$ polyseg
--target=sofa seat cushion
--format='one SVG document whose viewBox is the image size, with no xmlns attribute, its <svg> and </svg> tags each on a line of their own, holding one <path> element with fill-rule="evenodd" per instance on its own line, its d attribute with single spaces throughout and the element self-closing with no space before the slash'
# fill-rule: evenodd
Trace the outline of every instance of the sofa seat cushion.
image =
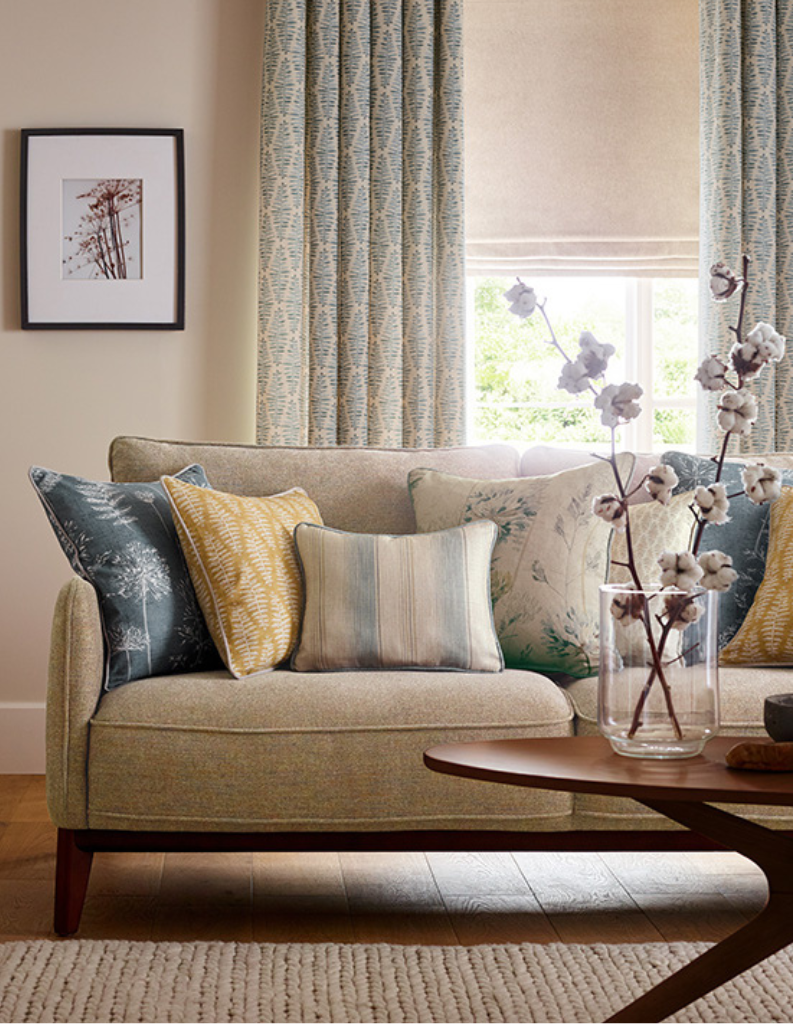
<svg viewBox="0 0 793 1024">
<path fill-rule="evenodd" d="M 565 693 L 544 676 L 520 670 L 466 674 L 431 671 L 307 673 L 281 670 L 237 681 L 223 671 L 153 678 L 105 694 L 91 722 L 88 773 L 88 821 L 91 828 L 221 831 L 432 829 L 452 828 L 557 829 L 568 825 L 573 798 L 566 794 L 493 785 L 439 775 L 423 767 L 422 751 L 436 744 L 526 735 L 561 736 L 572 734 L 572 707 Z"/>
<path fill-rule="evenodd" d="M 721 735 L 766 735 L 763 724 L 765 696 L 793 691 L 793 668 L 757 668 L 719 667 Z M 668 820 L 627 799 L 577 794 L 574 803 L 576 828 L 641 828 L 650 829 L 674 827 Z M 565 688 L 576 712 L 576 733 L 583 735 L 597 734 L 597 677 L 571 681 Z M 789 829 L 793 829 L 793 809 L 785 807 L 725 805 L 726 809 L 766 824 Z"/>
</svg>

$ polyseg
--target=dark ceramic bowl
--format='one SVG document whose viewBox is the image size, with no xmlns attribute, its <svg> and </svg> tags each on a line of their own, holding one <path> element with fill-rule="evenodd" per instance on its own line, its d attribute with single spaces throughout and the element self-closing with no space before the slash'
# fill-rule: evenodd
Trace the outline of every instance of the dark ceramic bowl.
<svg viewBox="0 0 793 1024">
<path fill-rule="evenodd" d="M 773 740 L 777 742 L 793 742 L 793 694 L 781 694 L 767 697 L 764 704 L 764 722 L 766 730 Z"/>
</svg>

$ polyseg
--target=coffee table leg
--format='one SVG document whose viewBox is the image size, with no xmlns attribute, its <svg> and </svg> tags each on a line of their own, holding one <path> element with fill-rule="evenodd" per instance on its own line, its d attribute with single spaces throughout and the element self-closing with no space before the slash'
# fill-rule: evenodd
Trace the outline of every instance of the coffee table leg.
<svg viewBox="0 0 793 1024">
<path fill-rule="evenodd" d="M 658 1022 L 793 942 L 793 841 L 768 829 L 707 804 L 643 800 L 646 806 L 750 858 L 762 869 L 768 882 L 769 894 L 766 906 L 759 915 L 610 1018 L 609 1022 Z"/>
</svg>

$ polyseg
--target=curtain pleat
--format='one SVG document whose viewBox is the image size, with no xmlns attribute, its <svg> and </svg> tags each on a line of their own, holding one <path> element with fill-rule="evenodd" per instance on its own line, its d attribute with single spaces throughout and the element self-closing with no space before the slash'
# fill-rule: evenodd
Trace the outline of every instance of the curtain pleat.
<svg viewBox="0 0 793 1024">
<path fill-rule="evenodd" d="M 438 318 L 437 330 L 441 340 L 436 371 L 436 421 L 440 423 L 443 436 L 454 436 L 458 429 L 457 417 L 462 403 L 458 388 L 462 370 L 456 363 L 460 355 L 460 348 L 454 342 L 465 333 L 465 303 L 464 284 L 466 267 L 464 242 L 459 220 L 464 214 L 462 203 L 464 192 L 464 124 L 462 91 L 451 86 L 463 78 L 463 57 L 462 22 L 447 8 L 441 8 L 438 72 L 440 87 L 437 93 L 445 98 L 446 116 L 439 116 L 440 136 L 436 159 L 438 165 L 435 176 L 436 218 L 439 241 L 437 256 L 439 271 L 435 277 L 437 293 L 435 302 Z"/>
<path fill-rule="evenodd" d="M 304 180 L 306 12 L 306 0 L 280 0 L 266 5 L 263 76 L 261 171 L 259 321 L 267 328 L 268 360 L 259 362 L 257 381 L 257 429 L 260 436 L 295 438 L 307 436 L 307 342 L 302 325 L 304 277 Z"/>
<path fill-rule="evenodd" d="M 374 398 L 369 405 L 369 441 L 374 446 L 390 446 L 395 438 L 403 438 L 402 262 L 402 41 L 402 4 L 392 1 L 373 4 L 372 13 L 372 216 L 370 244 L 369 389 Z"/>
<path fill-rule="evenodd" d="M 701 272 L 706 281 L 709 267 L 720 259 L 739 267 L 741 253 L 748 253 L 752 259 L 745 328 L 762 319 L 788 337 L 791 331 L 790 285 L 792 269 L 790 242 L 793 213 L 793 119 L 791 115 L 793 15 L 792 0 L 701 0 L 701 185 L 702 189 Z M 793 427 L 790 364 L 789 359 L 766 368 L 753 385 L 759 407 L 759 419 L 741 449 L 747 453 L 793 449 Z M 732 339 L 728 327 L 735 322 L 735 303 L 717 304 L 703 298 L 701 317 L 704 353 L 727 353 Z M 714 398 L 703 402 L 699 448 L 710 451 L 718 441 L 714 425 Z"/>
<path fill-rule="evenodd" d="M 462 0 L 268 0 L 263 70 L 258 417 L 259 443 L 412 447 L 461 444 L 464 436 L 464 261 L 462 186 Z"/>
<path fill-rule="evenodd" d="M 307 309 L 315 312 L 308 316 L 308 394 L 307 439 L 309 444 L 322 445 L 325 437 L 335 437 L 337 430 L 338 349 L 339 183 L 339 64 L 341 48 L 339 14 L 337 6 L 309 4 L 307 29 L 306 69 L 312 69 L 306 80 L 306 161 L 307 173 L 305 214 L 307 227 L 306 256 L 310 256 L 306 277 L 308 297 Z M 302 247 L 303 239 L 297 238 L 295 244 Z"/>
</svg>

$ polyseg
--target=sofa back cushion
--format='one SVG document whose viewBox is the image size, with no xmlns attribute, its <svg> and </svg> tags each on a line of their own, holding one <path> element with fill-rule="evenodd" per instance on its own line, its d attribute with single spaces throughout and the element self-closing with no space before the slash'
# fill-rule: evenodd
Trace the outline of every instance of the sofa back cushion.
<svg viewBox="0 0 793 1024">
<path fill-rule="evenodd" d="M 270 495 L 301 486 L 317 504 L 326 525 L 351 532 L 405 534 L 415 532 L 415 521 L 407 489 L 407 476 L 411 469 L 424 467 L 462 476 L 500 478 L 518 475 L 518 452 L 508 445 L 435 449 L 316 448 L 274 447 L 165 441 L 134 437 L 119 437 L 112 442 L 108 459 L 113 480 L 138 482 L 173 474 L 191 462 L 200 462 L 216 490 L 251 496 Z"/>
</svg>

